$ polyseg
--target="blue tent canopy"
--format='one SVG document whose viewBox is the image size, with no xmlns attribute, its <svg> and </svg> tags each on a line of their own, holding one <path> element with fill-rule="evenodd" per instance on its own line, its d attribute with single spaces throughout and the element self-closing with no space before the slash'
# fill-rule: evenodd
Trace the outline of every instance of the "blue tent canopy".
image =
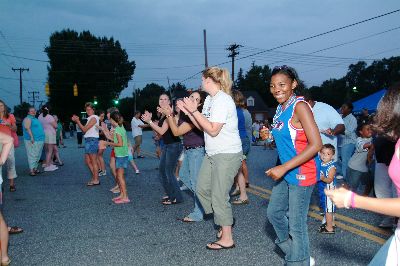
<svg viewBox="0 0 400 266">
<path fill-rule="evenodd" d="M 356 113 L 361 113 L 362 109 L 365 108 L 371 113 L 371 112 L 375 112 L 377 108 L 377 106 L 380 100 L 386 92 L 386 89 L 383 89 L 370 95 L 357 101 L 353 102 L 353 112 Z"/>
</svg>

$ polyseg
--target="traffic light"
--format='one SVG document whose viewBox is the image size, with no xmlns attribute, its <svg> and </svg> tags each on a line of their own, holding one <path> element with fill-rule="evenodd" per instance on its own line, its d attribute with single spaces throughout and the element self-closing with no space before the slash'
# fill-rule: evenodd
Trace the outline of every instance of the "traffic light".
<svg viewBox="0 0 400 266">
<path fill-rule="evenodd" d="M 94 96 L 93 103 L 95 105 L 99 104 L 98 103 L 97 98 L 98 97 Z"/>
<path fill-rule="evenodd" d="M 76 96 L 74 97 L 78 96 L 78 88 L 76 82 L 73 86 L 73 96 Z"/>
<path fill-rule="evenodd" d="M 117 105 L 119 104 L 119 99 L 115 98 L 117 99 L 114 99 L 114 104 Z"/>
<path fill-rule="evenodd" d="M 45 88 L 45 92 L 46 96 L 49 96 L 50 94 L 50 88 L 48 83 L 46 83 Z"/>
</svg>

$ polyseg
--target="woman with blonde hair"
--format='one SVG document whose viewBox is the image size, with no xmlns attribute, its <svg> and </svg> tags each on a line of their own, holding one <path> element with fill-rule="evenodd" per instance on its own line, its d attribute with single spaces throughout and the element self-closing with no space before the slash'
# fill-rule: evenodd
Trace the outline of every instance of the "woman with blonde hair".
<svg viewBox="0 0 400 266">
<path fill-rule="evenodd" d="M 217 250 L 234 248 L 235 246 L 232 234 L 232 226 L 234 223 L 229 193 L 241 164 L 242 156 L 242 148 L 238 128 L 238 121 L 235 104 L 231 96 L 231 91 L 232 83 L 228 70 L 215 67 L 211 67 L 205 69 L 202 73 L 202 89 L 209 94 L 206 99 L 203 106 L 202 112 L 198 111 L 196 101 L 190 98 L 184 98 L 183 102 L 178 102 L 178 106 L 191 120 L 196 127 L 204 131 L 205 148 L 206 154 L 204 158 L 198 175 L 197 194 L 205 213 L 208 214 L 214 213 L 214 223 L 220 227 L 217 233 L 217 241 L 207 244 L 206 248 L 212 250 Z"/>
</svg>

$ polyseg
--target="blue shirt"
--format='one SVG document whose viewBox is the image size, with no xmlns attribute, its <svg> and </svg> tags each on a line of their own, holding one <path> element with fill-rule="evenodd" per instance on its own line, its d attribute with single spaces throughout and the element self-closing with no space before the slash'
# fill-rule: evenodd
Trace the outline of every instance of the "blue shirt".
<svg viewBox="0 0 400 266">
<path fill-rule="evenodd" d="M 328 178 L 329 174 L 329 172 L 332 168 L 336 168 L 336 165 L 334 161 L 333 160 L 327 163 L 326 164 L 321 161 L 320 161 L 321 163 L 319 167 L 319 173 L 318 180 L 319 178 L 319 181 L 322 174 L 326 177 L 324 178 Z M 336 185 L 336 174 L 332 182 L 328 184 L 328 183 L 325 184 L 327 189 L 331 189 L 335 187 Z"/>
<path fill-rule="evenodd" d="M 276 113 L 273 119 L 272 130 L 272 134 L 276 143 L 279 158 L 282 163 L 283 164 L 299 154 L 305 149 L 308 144 L 308 139 L 303 129 L 294 127 L 291 122 L 295 109 L 297 103 L 304 102 L 304 98 L 293 95 L 288 101 L 285 108 L 281 105 L 278 106 Z M 290 170 L 284 175 L 284 179 L 290 184 L 301 186 L 309 186 L 314 185 L 317 181 L 317 165 L 316 161 L 317 155 L 315 157 L 295 168 Z"/>
<path fill-rule="evenodd" d="M 239 135 L 241 139 L 247 137 L 246 126 L 244 114 L 243 109 L 239 107 L 236 107 L 237 114 L 238 120 L 238 125 Z"/>
<path fill-rule="evenodd" d="M 44 130 L 41 123 L 40 122 L 37 118 L 31 115 L 29 115 L 24 119 L 22 128 L 23 130 L 23 134 L 24 140 L 31 140 L 30 136 L 27 131 L 24 125 L 24 123 L 26 119 L 30 119 L 31 121 L 31 127 L 30 127 L 33 137 L 35 141 L 44 141 L 45 139 L 45 135 Z"/>
</svg>

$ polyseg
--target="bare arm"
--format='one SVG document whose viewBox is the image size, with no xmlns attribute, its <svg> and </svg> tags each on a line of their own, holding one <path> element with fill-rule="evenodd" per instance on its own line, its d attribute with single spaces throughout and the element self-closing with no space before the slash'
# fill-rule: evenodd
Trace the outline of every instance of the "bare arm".
<svg viewBox="0 0 400 266">
<path fill-rule="evenodd" d="M 154 123 L 150 120 L 148 123 L 149 126 L 155 131 L 159 134 L 162 135 L 164 135 L 167 130 L 168 130 L 169 126 L 167 122 L 165 120 L 163 123 L 161 127 L 160 127 L 156 124 Z"/>
<path fill-rule="evenodd" d="M 31 123 L 32 123 L 31 119 L 27 118 L 25 118 L 23 124 L 24 127 L 28 133 L 30 137 L 31 142 L 34 143 L 34 139 L 31 129 Z"/>
<path fill-rule="evenodd" d="M 84 133 L 85 133 L 96 124 L 96 120 L 93 116 L 86 125 L 82 125 L 82 124 L 79 119 L 77 120 L 76 121 L 77 124 L 82 131 Z"/>
<path fill-rule="evenodd" d="M 400 217 L 400 198 L 373 198 L 361 196 L 355 194 L 354 199 L 354 207 L 357 208 L 366 210 L 374 212 L 385 215 L 392 216 Z M 335 205 L 340 208 L 351 205 L 351 197 L 347 196 L 352 192 L 346 189 L 341 187 L 341 188 L 333 190 L 325 190 L 326 195 L 331 198 Z"/>
<path fill-rule="evenodd" d="M 303 164 L 312 158 L 322 147 L 322 143 L 318 128 L 316 124 L 312 113 L 308 105 L 303 102 L 299 102 L 296 106 L 293 118 L 292 119 L 292 125 L 299 127 L 303 127 L 305 133 L 308 141 L 308 145 L 306 147 L 301 153 L 294 157 L 290 160 L 283 164 L 272 168 L 266 171 L 266 174 L 270 176 L 275 180 L 279 179 L 288 171 Z"/>
<path fill-rule="evenodd" d="M 102 123 L 101 127 L 102 129 L 102 131 L 108 140 L 113 140 L 113 133 L 109 131 L 105 123 Z"/>
<path fill-rule="evenodd" d="M 114 133 L 115 134 L 116 134 L 117 139 L 117 143 L 111 142 L 107 142 L 107 145 L 117 147 L 122 147 L 123 145 L 123 141 L 121 135 Z"/>
<path fill-rule="evenodd" d="M 141 119 L 147 123 L 154 131 L 161 135 L 164 135 L 166 131 L 167 131 L 169 127 L 167 122 L 165 120 L 163 123 L 161 127 L 160 127 L 154 123 L 153 123 L 151 119 L 152 115 L 150 112 L 146 111 L 145 112 L 141 117 Z"/>
<path fill-rule="evenodd" d="M 194 125 L 184 122 L 179 126 L 177 126 L 175 119 L 171 116 L 167 118 L 167 120 L 168 124 L 174 136 L 180 136 L 185 134 L 194 128 Z"/>
<path fill-rule="evenodd" d="M 217 136 L 221 130 L 224 124 L 225 123 L 211 122 L 203 115 L 203 114 L 198 111 L 197 107 L 196 102 L 193 101 L 186 97 L 183 99 L 185 109 L 191 114 L 190 118 L 193 122 L 192 117 L 196 121 L 202 130 L 208 134 L 213 137 Z"/>
<path fill-rule="evenodd" d="M 323 174 L 320 179 L 325 183 L 329 184 L 333 182 L 335 174 L 336 174 L 336 169 L 337 168 L 333 167 L 329 170 L 328 175 L 328 177 L 325 177 Z"/>
</svg>

